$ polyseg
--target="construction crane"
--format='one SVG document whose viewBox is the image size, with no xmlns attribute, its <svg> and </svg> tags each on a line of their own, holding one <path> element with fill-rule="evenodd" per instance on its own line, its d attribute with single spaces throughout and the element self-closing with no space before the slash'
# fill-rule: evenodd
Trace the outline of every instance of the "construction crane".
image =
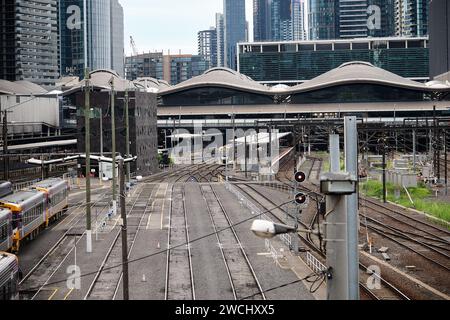
<svg viewBox="0 0 450 320">
<path fill-rule="evenodd" d="M 138 51 L 136 45 L 136 44 L 132 36 L 130 36 L 130 45 L 132 49 L 133 53 L 134 56 L 138 55 Z"/>
</svg>

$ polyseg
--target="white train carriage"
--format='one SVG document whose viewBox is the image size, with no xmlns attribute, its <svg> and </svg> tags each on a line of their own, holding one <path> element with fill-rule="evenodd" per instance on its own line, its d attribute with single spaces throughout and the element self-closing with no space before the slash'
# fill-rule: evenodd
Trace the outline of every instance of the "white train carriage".
<svg viewBox="0 0 450 320">
<path fill-rule="evenodd" d="M 33 239 L 38 234 L 40 230 L 46 226 L 46 197 L 44 193 L 36 190 L 31 190 L 29 191 L 20 191 L 14 194 L 0 200 L 0 206 L 11 210 L 13 214 L 13 245 L 12 249 L 14 252 L 18 252 L 20 246 L 20 242 L 28 238 Z"/>
<path fill-rule="evenodd" d="M 9 251 L 12 247 L 13 243 L 12 212 L 11 210 L 4 208 L 0 208 L 0 251 Z"/>
<path fill-rule="evenodd" d="M 11 182 L 7 181 L 0 181 L 0 198 L 7 196 L 13 193 L 13 187 Z"/>
<path fill-rule="evenodd" d="M 42 192 L 46 195 L 47 204 L 46 223 L 47 227 L 52 220 L 57 220 L 67 210 L 68 204 L 69 187 L 67 182 L 65 180 L 58 178 L 52 178 L 40 182 L 34 185 L 33 185 L 31 189 L 36 190 Z"/>
<path fill-rule="evenodd" d="M 0 252 L 0 301 L 11 300 L 18 300 L 19 268 L 18 260 L 16 256 L 8 253 Z"/>
</svg>

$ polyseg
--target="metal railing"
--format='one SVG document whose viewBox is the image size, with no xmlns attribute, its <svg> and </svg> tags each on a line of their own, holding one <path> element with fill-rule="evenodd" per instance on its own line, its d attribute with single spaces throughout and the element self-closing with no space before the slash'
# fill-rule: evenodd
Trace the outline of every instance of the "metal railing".
<svg viewBox="0 0 450 320">
<path fill-rule="evenodd" d="M 236 196 L 239 200 L 240 204 L 246 207 L 251 211 L 252 215 L 255 215 L 264 220 L 274 222 L 273 219 L 272 219 L 265 214 L 261 212 L 259 208 L 251 201 L 246 197 L 236 188 L 229 183 L 227 182 L 225 185 L 226 189 Z M 280 239 L 290 248 L 292 243 L 292 237 L 288 234 L 282 234 L 284 235 L 279 235 Z"/>
<path fill-rule="evenodd" d="M 315 273 L 319 273 L 323 272 L 327 270 L 326 266 L 322 263 L 315 257 L 309 252 L 307 252 L 307 264 Z"/>
</svg>

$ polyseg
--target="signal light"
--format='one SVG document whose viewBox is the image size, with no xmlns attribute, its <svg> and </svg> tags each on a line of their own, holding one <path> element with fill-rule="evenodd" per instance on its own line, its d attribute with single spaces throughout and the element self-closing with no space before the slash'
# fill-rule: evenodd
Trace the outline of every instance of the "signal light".
<svg viewBox="0 0 450 320">
<path fill-rule="evenodd" d="M 296 182 L 301 183 L 303 183 L 306 179 L 306 174 L 303 172 L 296 172 L 294 177 Z"/>
<path fill-rule="evenodd" d="M 299 193 L 297 194 L 296 194 L 295 198 L 295 202 L 300 205 L 305 204 L 307 200 L 307 196 L 303 193 Z"/>
</svg>

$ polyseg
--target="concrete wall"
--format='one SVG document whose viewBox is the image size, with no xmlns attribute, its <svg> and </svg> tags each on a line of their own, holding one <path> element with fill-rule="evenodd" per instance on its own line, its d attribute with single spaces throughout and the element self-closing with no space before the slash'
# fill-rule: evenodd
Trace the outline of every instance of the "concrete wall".
<svg viewBox="0 0 450 320">
<path fill-rule="evenodd" d="M 0 97 L 2 111 L 3 110 L 10 107 L 12 112 L 8 114 L 8 121 L 10 124 L 8 127 L 9 133 L 19 134 L 24 133 L 38 133 L 42 128 L 41 123 L 46 123 L 51 126 L 58 127 L 60 126 L 59 108 L 60 105 L 58 96 L 12 96 L 4 95 Z M 37 125 L 32 125 L 33 122 Z M 29 123 L 26 125 L 23 123 Z"/>
</svg>

